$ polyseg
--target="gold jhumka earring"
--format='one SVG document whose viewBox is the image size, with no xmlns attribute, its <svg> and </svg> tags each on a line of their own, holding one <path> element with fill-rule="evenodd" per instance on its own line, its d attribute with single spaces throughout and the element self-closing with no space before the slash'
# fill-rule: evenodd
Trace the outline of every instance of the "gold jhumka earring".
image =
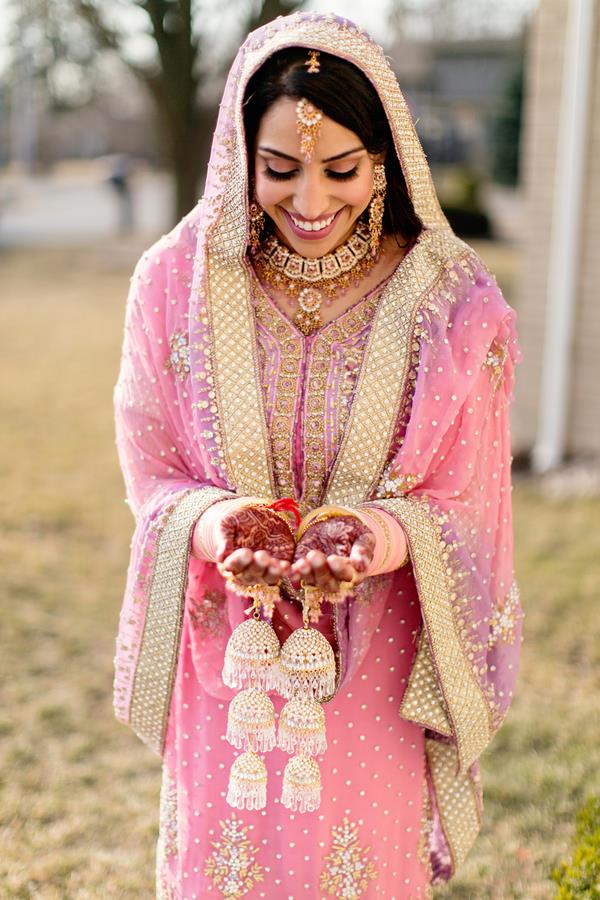
<svg viewBox="0 0 600 900">
<path fill-rule="evenodd" d="M 250 222 L 249 227 L 249 243 L 252 251 L 259 251 L 261 235 L 265 222 L 265 216 L 263 210 L 255 200 L 250 204 L 249 211 Z"/>
<path fill-rule="evenodd" d="M 373 169 L 374 179 L 374 188 L 372 198 L 369 207 L 369 220 L 370 242 L 371 255 L 375 257 L 378 253 L 383 224 L 383 219 L 385 199 L 387 184 L 385 172 L 385 168 L 383 164 L 376 164 Z"/>
<path fill-rule="evenodd" d="M 310 162 L 319 134 L 322 122 L 323 116 L 322 112 L 315 107 L 310 101 L 305 98 L 301 98 L 298 102 L 296 107 L 297 125 L 297 131 L 300 135 L 300 148 L 301 152 L 304 156 L 306 162 Z"/>
</svg>

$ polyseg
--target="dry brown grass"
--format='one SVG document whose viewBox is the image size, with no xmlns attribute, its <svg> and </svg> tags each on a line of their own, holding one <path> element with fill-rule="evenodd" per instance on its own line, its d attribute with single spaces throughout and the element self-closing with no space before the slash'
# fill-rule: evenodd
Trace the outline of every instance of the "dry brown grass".
<svg viewBox="0 0 600 900">
<path fill-rule="evenodd" d="M 2 274 L 0 388 L 6 436 L 2 446 L 1 550 L 4 597 L 0 662 L 3 696 L 0 718 L 3 788 L 0 810 L 0 896 L 12 898 L 152 898 L 160 761 L 112 717 L 111 696 L 114 639 L 133 523 L 126 505 L 114 447 L 111 394 L 117 371 L 126 290 L 135 254 L 103 247 L 100 251 L 14 252 L 0 256 Z M 597 788 L 600 766 L 598 668 L 600 626 L 593 605 L 599 572 L 596 534 L 600 508 L 598 500 L 550 502 L 525 482 L 516 491 L 518 569 L 527 607 L 525 654 L 518 696 L 506 725 L 483 760 L 487 816 L 480 840 L 459 875 L 439 898 L 539 898 L 553 895 L 547 872 L 567 850 L 578 802 Z M 512 270 L 505 256 L 506 274 L 503 287 Z"/>
</svg>

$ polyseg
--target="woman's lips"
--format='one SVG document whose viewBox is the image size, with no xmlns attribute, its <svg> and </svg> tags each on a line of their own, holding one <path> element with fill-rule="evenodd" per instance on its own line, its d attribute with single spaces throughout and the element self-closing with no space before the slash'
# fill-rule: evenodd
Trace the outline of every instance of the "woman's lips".
<svg viewBox="0 0 600 900">
<path fill-rule="evenodd" d="M 326 237 L 332 232 L 336 225 L 341 209 L 336 212 L 330 224 L 321 230 L 315 231 L 307 231 L 299 227 L 295 224 L 288 211 L 281 207 L 285 215 L 289 227 L 293 234 L 302 239 L 310 241 L 320 240 Z"/>
</svg>

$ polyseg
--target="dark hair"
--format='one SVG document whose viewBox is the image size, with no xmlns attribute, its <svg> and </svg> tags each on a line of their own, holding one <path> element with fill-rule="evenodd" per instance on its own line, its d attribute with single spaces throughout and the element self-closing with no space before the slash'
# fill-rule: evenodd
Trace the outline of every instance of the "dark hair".
<svg viewBox="0 0 600 900">
<path fill-rule="evenodd" d="M 254 149 L 261 119 L 273 103 L 281 97 L 295 99 L 306 98 L 322 111 L 325 115 L 357 135 L 368 152 L 374 155 L 384 152 L 387 189 L 383 223 L 383 233 L 404 236 L 410 244 L 419 235 L 423 226 L 413 207 L 395 148 L 388 120 L 377 92 L 365 75 L 350 62 L 325 52 L 319 52 L 320 71 L 316 74 L 307 71 L 308 49 L 293 47 L 275 53 L 253 74 L 247 86 L 243 109 L 246 140 L 250 158 L 249 163 L 252 171 Z"/>
</svg>

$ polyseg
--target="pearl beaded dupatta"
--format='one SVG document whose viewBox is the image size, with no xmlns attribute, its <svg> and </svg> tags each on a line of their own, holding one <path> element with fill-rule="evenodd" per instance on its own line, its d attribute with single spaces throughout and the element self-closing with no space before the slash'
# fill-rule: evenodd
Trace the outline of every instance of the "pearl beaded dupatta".
<svg viewBox="0 0 600 900">
<path fill-rule="evenodd" d="M 214 565 L 189 558 L 193 523 L 211 503 L 231 495 L 277 498 L 278 492 L 264 410 L 246 256 L 248 241 L 248 171 L 241 110 L 245 87 L 254 71 L 276 50 L 297 45 L 338 55 L 357 65 L 373 83 L 386 110 L 411 199 L 425 229 L 386 286 L 373 323 L 341 446 L 321 489 L 320 502 L 353 505 L 370 502 L 395 516 L 406 532 L 423 622 L 416 658 L 399 714 L 425 728 L 433 839 L 446 863 L 445 880 L 464 858 L 480 829 L 481 799 L 477 760 L 503 720 L 511 700 L 518 666 L 522 612 L 512 570 L 509 408 L 518 353 L 513 314 L 488 270 L 472 250 L 453 234 L 441 211 L 409 110 L 382 51 L 362 30 L 337 17 L 301 13 L 277 20 L 249 35 L 232 66 L 221 105 L 203 198 L 193 211 L 142 257 L 131 280 L 121 369 L 115 395 L 118 451 L 136 524 L 115 660 L 115 711 L 156 753 L 163 754 L 186 594 L 194 590 L 197 611 L 208 623 L 198 667 L 205 689 L 217 696 L 231 697 L 220 676 L 227 639 L 244 616 L 240 599 L 229 594 L 226 608 L 213 608 L 211 596 L 224 585 Z M 347 683 L 365 655 L 381 614 L 383 588 L 376 585 L 358 628 L 359 603 L 347 600 L 338 611 L 339 685 Z"/>
</svg>

